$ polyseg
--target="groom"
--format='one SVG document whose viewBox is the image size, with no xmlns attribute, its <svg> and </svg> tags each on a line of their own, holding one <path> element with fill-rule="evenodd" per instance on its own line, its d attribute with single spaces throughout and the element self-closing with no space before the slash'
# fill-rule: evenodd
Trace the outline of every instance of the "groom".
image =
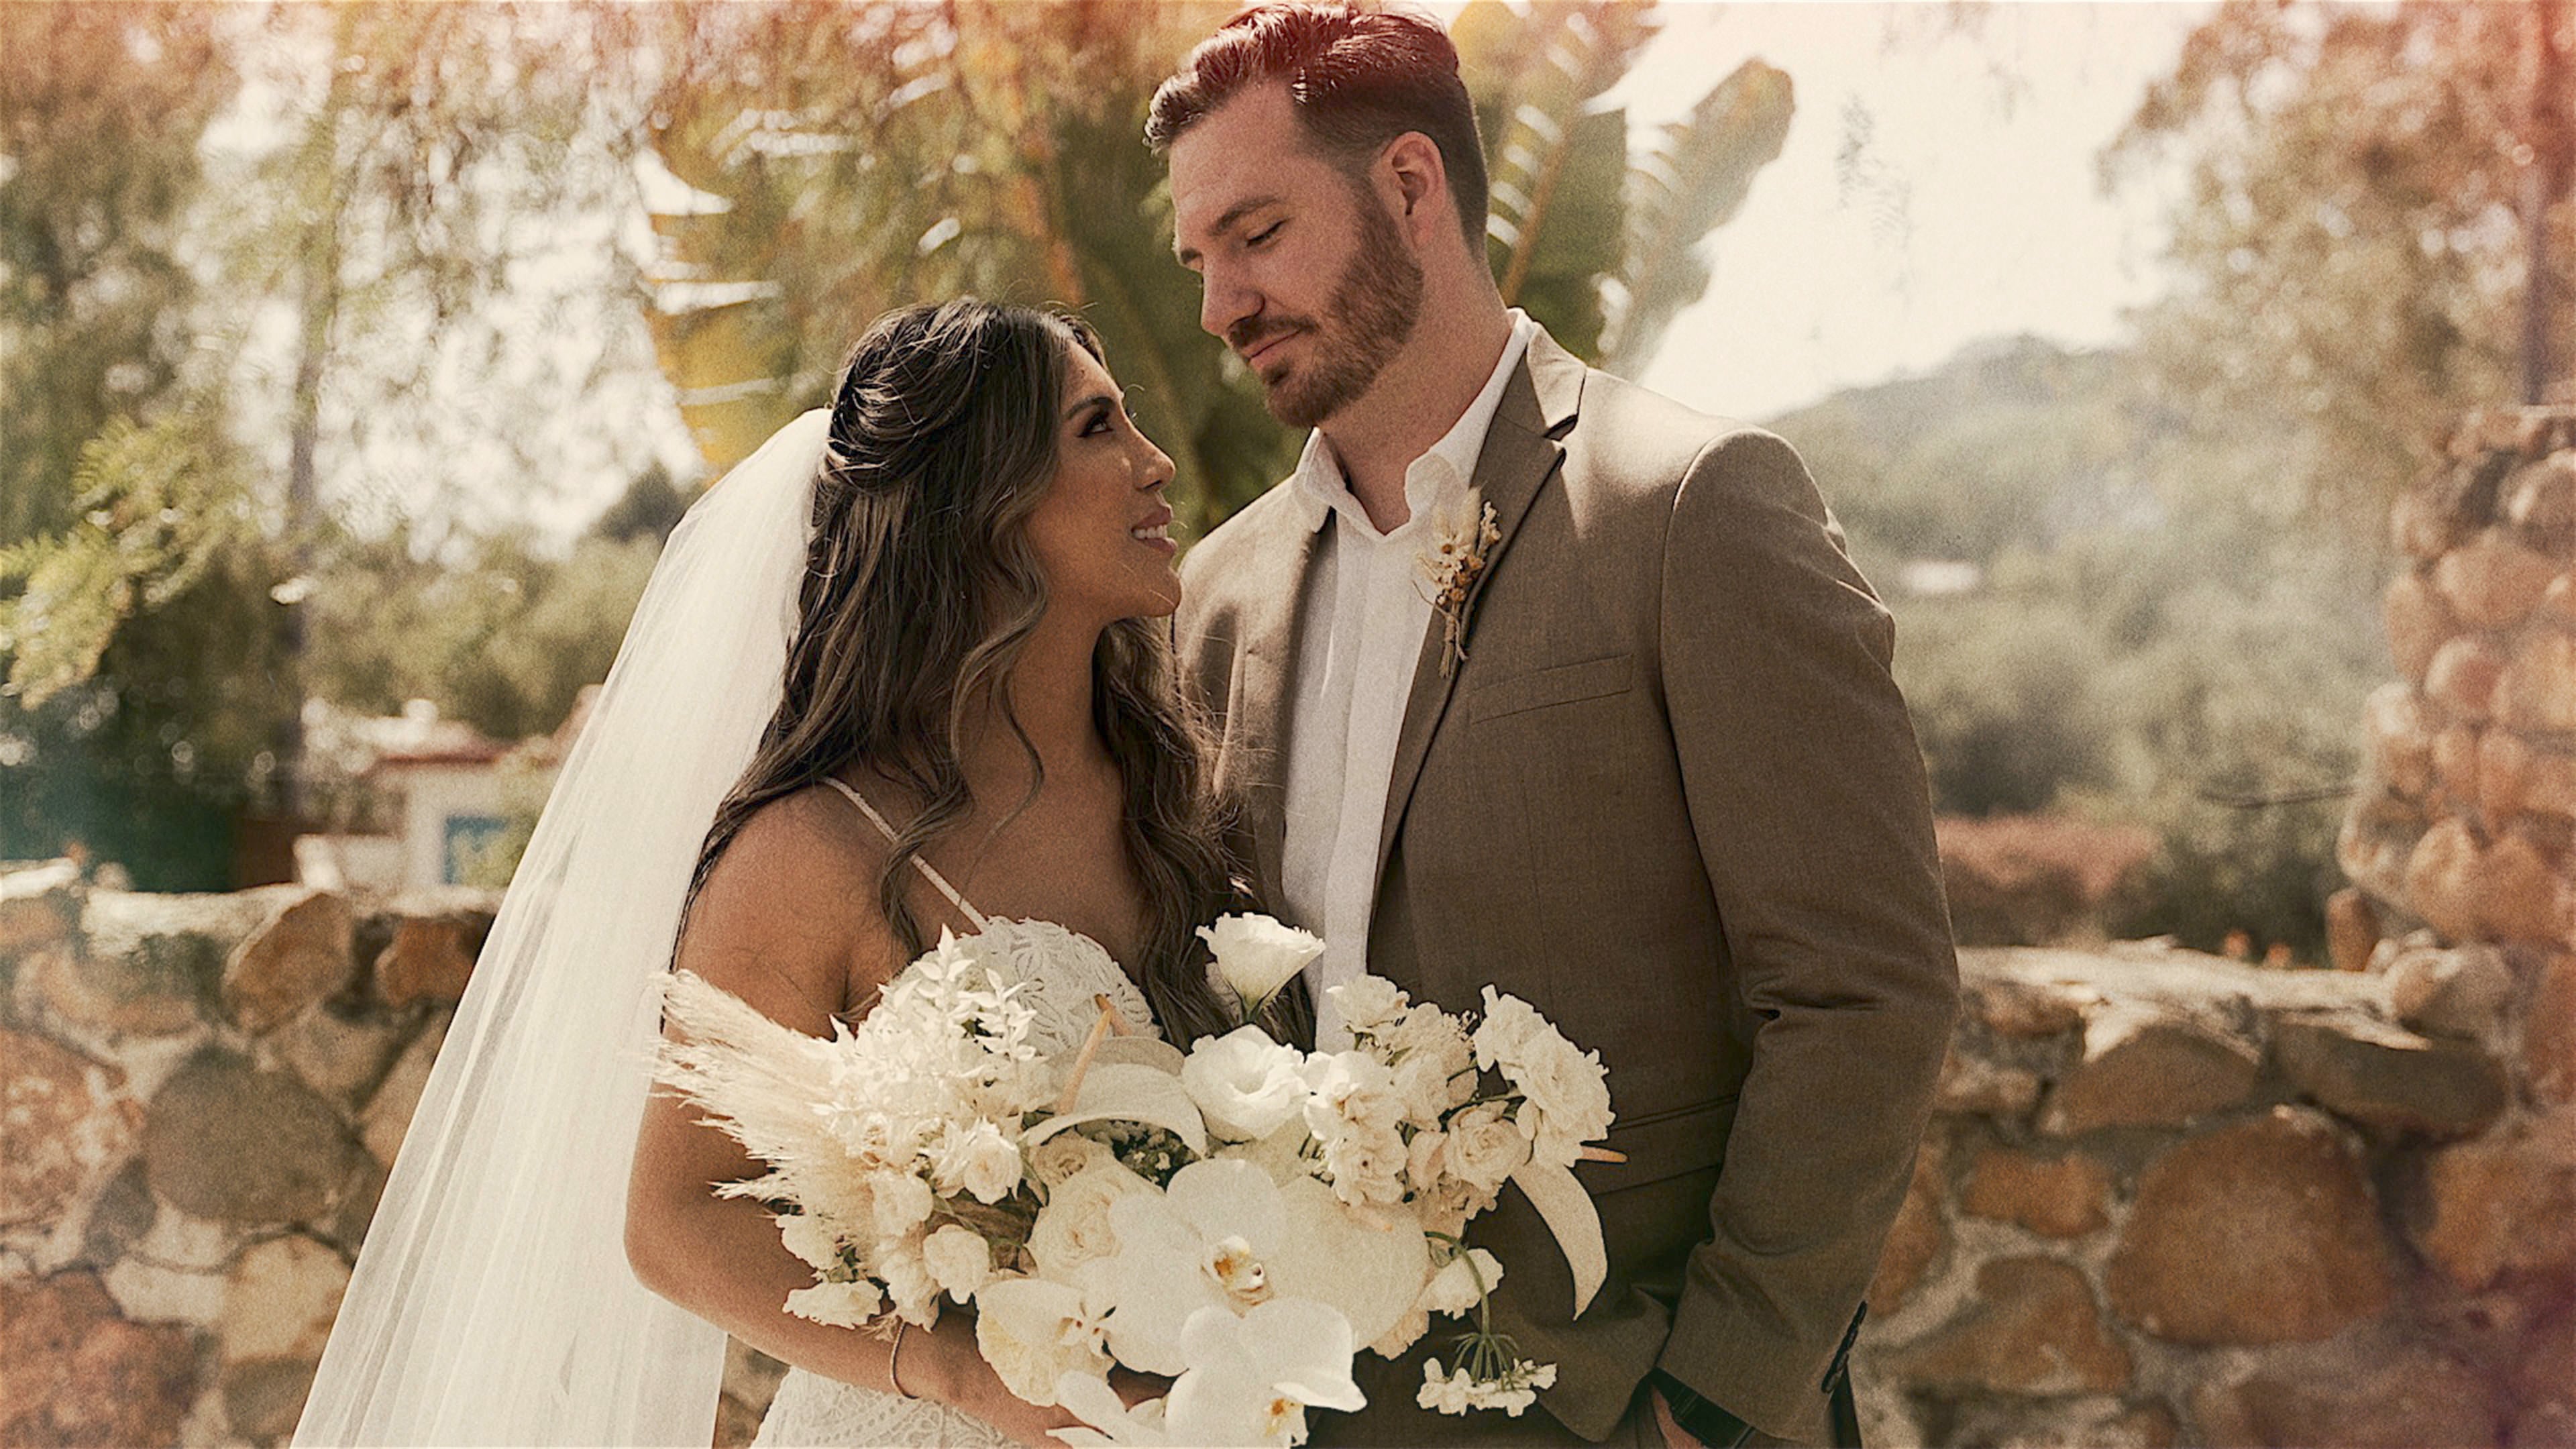
<svg viewBox="0 0 2576 1449">
<path fill-rule="evenodd" d="M 1578 1319 L 1563 1257 L 1517 1192 L 1477 1225 L 1508 1265 L 1496 1316 L 1525 1357 L 1560 1365 L 1540 1415 L 1440 1417 L 1415 1406 L 1432 1334 L 1398 1365 L 1361 1359 L 1368 1409 L 1318 1425 L 1318 1443 L 1823 1443 L 1855 1436 L 1843 1366 L 1882 1241 L 1901 1200 L 1955 1008 L 1955 977 L 1921 763 L 1889 666 L 1893 632 L 1792 449 L 1771 434 L 1700 414 L 1583 364 L 1499 296 L 1484 256 L 1486 184 L 1475 120 L 1451 43 L 1434 22 L 1360 5 L 1275 4 L 1245 12 L 1197 48 L 1154 98 L 1147 140 L 1168 159 L 1179 259 L 1203 279 L 1203 320 L 1258 375 L 1276 417 L 1311 431 L 1297 470 L 1189 553 L 1178 642 L 1222 729 L 1217 781 L 1244 804 L 1248 858 L 1268 902 L 1330 943 L 1310 982 L 1319 991 L 1366 968 L 1450 1009 L 1475 1006 L 1486 984 L 1530 1001 L 1609 1067 L 1622 1163 L 1582 1164 L 1610 1252 L 1610 1281 Z M 1423 565 L 1447 541 L 1470 559 L 1437 602 Z M 1318 995 L 1319 1044 L 1349 1040 Z"/>
</svg>

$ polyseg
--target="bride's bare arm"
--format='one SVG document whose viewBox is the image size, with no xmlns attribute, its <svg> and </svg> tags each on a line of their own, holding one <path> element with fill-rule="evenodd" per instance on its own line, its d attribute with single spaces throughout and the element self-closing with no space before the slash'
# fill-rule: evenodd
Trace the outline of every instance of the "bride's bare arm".
<svg viewBox="0 0 2576 1449">
<path fill-rule="evenodd" d="M 848 828 L 847 806 L 819 789 L 773 803 L 754 816 L 711 871 L 679 945 L 677 967 L 693 971 L 790 1028 L 825 1036 L 846 989 L 862 1003 L 901 966 L 900 949 L 874 901 L 880 857 Z M 624 1246 L 640 1282 L 767 1354 L 829 1378 L 891 1392 L 888 1338 L 815 1322 L 785 1312 L 788 1294 L 813 1282 L 811 1270 L 784 1247 L 772 1215 L 754 1201 L 716 1197 L 710 1185 L 756 1177 L 762 1168 L 692 1106 L 657 1092 L 644 1112 L 630 1183 Z M 1073 1422 L 1057 1410 L 1030 1407 L 1007 1394 L 974 1345 L 971 1319 L 951 1307 L 935 1331 L 908 1330 L 899 1363 L 903 1392 L 952 1404 L 1027 1443 L 1045 1443 L 1044 1430 Z"/>
</svg>

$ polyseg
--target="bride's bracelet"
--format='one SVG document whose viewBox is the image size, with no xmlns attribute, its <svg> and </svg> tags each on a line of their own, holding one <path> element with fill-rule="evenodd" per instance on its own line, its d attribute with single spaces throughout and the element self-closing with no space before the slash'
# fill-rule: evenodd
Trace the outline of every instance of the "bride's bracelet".
<svg viewBox="0 0 2576 1449">
<path fill-rule="evenodd" d="M 906 1390 L 901 1383 L 899 1373 L 900 1354 L 909 1325 L 908 1321 L 899 1319 L 897 1331 L 889 1357 L 888 1368 L 889 1382 L 896 1395 L 907 1400 L 916 1400 L 917 1396 Z"/>
</svg>

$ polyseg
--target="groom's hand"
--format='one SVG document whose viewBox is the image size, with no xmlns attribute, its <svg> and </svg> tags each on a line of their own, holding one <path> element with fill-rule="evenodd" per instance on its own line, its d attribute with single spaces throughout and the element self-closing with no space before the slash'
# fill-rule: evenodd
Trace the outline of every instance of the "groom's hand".
<svg viewBox="0 0 2576 1449">
<path fill-rule="evenodd" d="M 1660 1389 L 1649 1389 L 1657 1425 L 1666 1449 L 1705 1449 L 1704 1445 L 1681 1427 L 1674 1417 L 1669 1403 Z"/>
</svg>

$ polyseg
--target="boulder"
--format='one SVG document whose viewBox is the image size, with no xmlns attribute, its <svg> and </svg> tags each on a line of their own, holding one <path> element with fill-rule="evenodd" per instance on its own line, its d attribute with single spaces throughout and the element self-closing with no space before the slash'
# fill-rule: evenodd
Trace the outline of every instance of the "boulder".
<svg viewBox="0 0 2576 1449">
<path fill-rule="evenodd" d="M 226 1362 L 274 1358 L 319 1360 L 350 1277 L 350 1267 L 335 1250 L 308 1237 L 289 1235 L 264 1241 L 244 1252 L 229 1276 L 223 1314 L 217 1328 Z"/>
<path fill-rule="evenodd" d="M 2406 904 L 2450 942 L 2463 942 L 2484 939 L 2485 923 L 2483 919 L 2485 850 L 2469 823 L 2453 817 L 2435 824 L 2418 842 L 2407 864 L 2405 880 Z"/>
<path fill-rule="evenodd" d="M 2484 856 L 2477 913 L 2486 930 L 2499 939 L 2525 941 L 2560 946 L 2576 946 L 2576 876 L 2552 861 L 2529 837 L 2518 833 L 2502 837 Z"/>
<path fill-rule="evenodd" d="M 2478 1046 L 2458 1041 L 2437 1041 L 2352 1013 L 2284 1020 L 2275 1025 L 2272 1048 L 2286 1078 L 2302 1094 L 2340 1116 L 2384 1132 L 2459 1138 L 2480 1131 L 2501 1114 L 2509 1099 L 2509 1083 L 2503 1067 Z"/>
<path fill-rule="evenodd" d="M 2441 646 L 2428 668 L 2423 692 L 2449 719 L 2477 723 L 2488 720 L 2507 662 L 2505 654 L 2486 638 L 2476 635 L 2462 635 Z"/>
<path fill-rule="evenodd" d="M 1960 1315 L 1921 1340 L 1888 1355 L 1886 1367 L 1916 1389 L 1942 1393 L 1980 1392 L 2033 1395 L 2115 1392 L 2128 1386 L 2134 1369 L 2128 1351 L 2102 1323 L 2098 1305 L 2080 1270 L 2045 1256 L 1990 1261 L 1977 1272 L 1975 1292 Z"/>
<path fill-rule="evenodd" d="M 360 1132 L 367 1147 L 377 1160 L 389 1167 L 393 1163 L 427 1083 L 444 1035 L 446 1023 L 443 1019 L 424 1029 L 405 1049 L 375 1091 L 360 1120 Z"/>
<path fill-rule="evenodd" d="M 2420 685 L 2436 651 L 2459 633 L 2459 624 L 2441 593 L 2424 573 L 2408 570 L 2392 582 L 2383 600 L 2383 617 L 2393 659 L 2400 676 L 2409 683 Z"/>
<path fill-rule="evenodd" d="M 2495 716 L 2510 728 L 2528 732 L 2576 732 L 2576 635 L 2556 630 L 2529 631 L 2492 686 Z"/>
<path fill-rule="evenodd" d="M 2264 1115 L 2212 1128 L 2165 1150 L 2142 1172 L 2133 1206 L 2109 1263 L 2106 1280 L 2112 1312 L 2161 1339 L 2184 1344 L 2256 1344 L 2321 1339 L 2386 1310 L 2395 1289 L 2395 1258 L 2379 1229 L 2377 1206 L 2358 1157 L 2328 1119 L 2312 1111 L 2278 1106 Z"/>
<path fill-rule="evenodd" d="M 2385 972 L 2392 1010 L 2402 1024 L 2430 1035 L 2482 1041 L 2498 1031 L 2516 990 L 2513 974 L 2497 950 L 2484 944 L 2449 948 L 2417 946 L 2400 950 Z"/>
<path fill-rule="evenodd" d="M 2576 452 L 2561 452 L 2523 467 L 2508 478 L 2503 486 L 2504 516 L 2518 535 L 2518 541 L 2537 551 L 2564 559 L 2576 558 Z"/>
<path fill-rule="evenodd" d="M 2367 894 L 2355 887 L 2346 886 L 2332 895 L 2325 904 L 2329 957 L 2336 969 L 2354 973 L 2365 970 L 2380 940 L 2379 913 Z"/>
<path fill-rule="evenodd" d="M 0 1137 L 9 1147 L 0 1157 L 0 1227 L 48 1223 L 64 1214 L 85 1186 L 102 1177 L 132 1150 L 140 1123 L 135 1105 L 121 1097 L 124 1073 L 43 1037 L 0 1026 Z"/>
<path fill-rule="evenodd" d="M 357 1150 L 337 1111 L 287 1073 L 258 1070 L 237 1055 L 209 1049 L 180 1068 L 152 1100 L 143 1148 L 155 1196 L 197 1217 L 237 1224 L 281 1224 L 322 1218 L 336 1206 L 337 1191 L 350 1178 Z"/>
<path fill-rule="evenodd" d="M 2541 1102 L 2553 1104 L 2576 1102 L 2576 953 L 2561 951 L 2545 956 L 2537 972 L 2524 1019 L 2523 1064 L 2525 1079 L 2533 1096 Z"/>
<path fill-rule="evenodd" d="M 224 1368 L 220 1382 L 226 1420 L 235 1433 L 260 1442 L 281 1443 L 295 1430 L 317 1369 L 316 1362 L 294 1359 L 267 1359 L 230 1363 Z"/>
<path fill-rule="evenodd" d="M 2097 1010 L 2086 1022 L 2082 1058 L 2057 1085 L 2042 1119 L 2042 1129 L 2059 1134 L 2075 1134 L 2103 1127 L 2180 1125 L 2246 1101 L 2260 1072 L 2260 1055 L 2247 1043 L 2187 1017 L 2128 1002 Z"/>
<path fill-rule="evenodd" d="M 378 993 L 387 1005 L 399 1006 L 423 999 L 449 1004 L 460 1000 L 475 966 L 474 941 L 481 933 L 464 920 L 451 917 L 402 917 L 395 922 L 392 940 L 375 960 L 373 970 Z"/>
<path fill-rule="evenodd" d="M 221 994 L 224 1007 L 236 1023 L 256 1034 L 263 1034 L 291 1020 L 313 1004 L 344 989 L 355 973 L 352 949 L 353 914 L 347 899 L 337 892 L 301 889 L 276 901 L 272 914 L 231 953 L 224 970 Z"/>
<path fill-rule="evenodd" d="M 331 1001 L 315 1003 L 272 1037 L 279 1058 L 316 1092 L 346 1107 L 363 1101 L 381 1081 L 405 1040 L 405 1024 L 382 1013 L 349 1013 Z"/>
<path fill-rule="evenodd" d="M 2493 1388 L 2470 1367 L 2438 1353 L 2421 1349 L 2390 1355 L 2361 1355 L 2333 1372 L 2301 1372 L 2287 1367 L 2259 1369 L 2240 1378 L 2207 1380 L 2194 1399 L 2206 1441 L 2218 1445 L 2277 1446 L 2333 1445 L 2341 1449 L 2457 1449 L 2498 1444 L 2499 1404 Z"/>
<path fill-rule="evenodd" d="M 2004 1147 L 1988 1147 L 1980 1152 L 1973 1163 L 1962 1200 L 1963 1210 L 1973 1216 L 2014 1222 L 2044 1237 L 2067 1239 L 2080 1237 L 2107 1225 L 2112 1179 L 2107 1165 L 2079 1152 L 2046 1158 Z"/>
<path fill-rule="evenodd" d="M 2424 1165 L 2424 1189 L 2409 1226 L 2418 1249 L 2462 1291 L 2484 1290 L 2510 1268 L 2558 1272 L 2576 1266 L 2576 1165 L 2536 1135 L 2514 1131 L 2458 1144 L 2432 1155 Z"/>
<path fill-rule="evenodd" d="M 0 1340 L 9 1350 L 0 1360 L 0 1443 L 15 1445 L 175 1445 L 196 1391 L 196 1356 L 187 1329 L 124 1322 L 95 1275 L 75 1270 L 42 1279 L 0 1279 Z"/>
<path fill-rule="evenodd" d="M 2552 559 L 2520 544 L 2507 529 L 2490 527 L 2441 558 L 2433 567 L 2434 583 L 2460 623 L 2474 629 L 2494 629 L 2515 625 L 2531 613 L 2559 568 Z"/>
</svg>

